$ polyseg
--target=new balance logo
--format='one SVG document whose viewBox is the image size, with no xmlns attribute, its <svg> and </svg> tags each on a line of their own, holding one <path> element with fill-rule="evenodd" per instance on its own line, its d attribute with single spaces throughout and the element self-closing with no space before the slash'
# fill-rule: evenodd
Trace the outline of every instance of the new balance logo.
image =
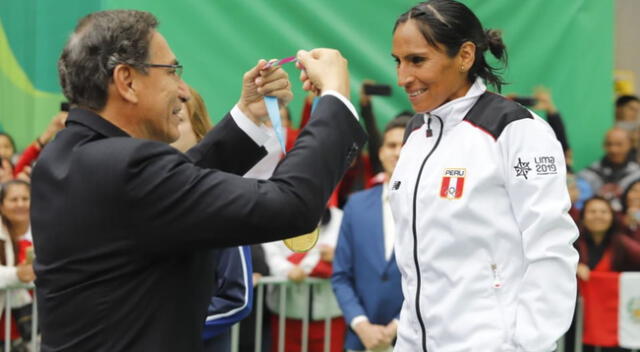
<svg viewBox="0 0 640 352">
<path fill-rule="evenodd" d="M 391 189 L 394 190 L 398 190 L 400 188 L 401 182 L 402 181 L 395 181 L 392 185 Z"/>
</svg>

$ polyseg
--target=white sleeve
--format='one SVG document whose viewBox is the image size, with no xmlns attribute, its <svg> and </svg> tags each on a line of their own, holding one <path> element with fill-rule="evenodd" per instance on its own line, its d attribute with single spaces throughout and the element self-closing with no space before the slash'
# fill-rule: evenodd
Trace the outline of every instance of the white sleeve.
<svg viewBox="0 0 640 352">
<path fill-rule="evenodd" d="M 15 285 L 21 283 L 17 275 L 17 269 L 16 267 L 8 266 L 0 266 L 0 287 L 3 287 L 11 285 Z"/>
<path fill-rule="evenodd" d="M 578 236 L 578 229 L 568 213 L 570 202 L 566 184 L 566 167 L 562 149 L 551 129 L 543 120 L 536 116 L 536 118 L 519 120 L 508 125 L 498 140 L 502 156 L 506 186 L 512 208 L 522 236 L 522 250 L 524 265 L 524 276 L 517 294 L 516 320 L 512 342 L 519 351 L 552 351 L 555 343 L 569 328 L 573 314 L 576 296 L 576 269 L 579 255 L 572 245 Z"/>
<path fill-rule="evenodd" d="M 269 138 L 268 128 L 263 125 L 258 126 L 245 115 L 236 104 L 230 113 L 234 121 L 238 126 L 242 130 L 258 145 L 260 146 L 264 145 Z"/>
</svg>

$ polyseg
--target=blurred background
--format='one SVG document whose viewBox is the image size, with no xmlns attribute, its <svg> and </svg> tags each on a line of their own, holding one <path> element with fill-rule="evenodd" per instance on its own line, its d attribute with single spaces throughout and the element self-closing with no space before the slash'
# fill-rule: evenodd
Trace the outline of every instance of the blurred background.
<svg viewBox="0 0 640 352">
<path fill-rule="evenodd" d="M 381 127 L 401 110 L 411 109 L 406 97 L 396 84 L 394 62 L 390 55 L 392 27 L 397 16 L 417 2 L 412 0 L 378 1 L 353 0 L 293 1 L 234 1 L 188 0 L 177 2 L 145 0 L 108 0 L 60 1 L 28 0 L 22 1 L 0 0 L 0 130 L 10 131 L 17 143 L 17 149 L 22 150 L 45 128 L 64 100 L 59 87 L 56 64 L 60 51 L 79 18 L 92 11 L 103 9 L 130 8 L 151 11 L 159 18 L 161 31 L 185 68 L 184 79 L 203 95 L 214 123 L 235 104 L 240 91 L 240 76 L 261 58 L 279 58 L 295 55 L 297 50 L 319 47 L 337 48 L 348 58 L 351 72 L 352 100 L 357 103 L 362 82 L 366 79 L 393 86 L 392 96 L 376 98 L 375 115 Z M 613 125 L 615 97 L 620 94 L 636 94 L 637 78 L 640 74 L 640 50 L 637 40 L 640 0 L 573 0 L 557 1 L 465 0 L 466 4 L 477 14 L 486 27 L 501 29 L 508 49 L 510 65 L 504 76 L 509 83 L 502 92 L 531 97 L 534 87 L 541 85 L 548 88 L 558 109 L 562 112 L 574 156 L 574 169 L 579 170 L 603 154 L 601 141 L 605 130 Z M 296 84 L 295 99 L 291 104 L 292 120 L 297 124 L 305 95 Z M 297 80 L 298 71 L 291 64 L 287 69 L 293 80 Z"/>
</svg>

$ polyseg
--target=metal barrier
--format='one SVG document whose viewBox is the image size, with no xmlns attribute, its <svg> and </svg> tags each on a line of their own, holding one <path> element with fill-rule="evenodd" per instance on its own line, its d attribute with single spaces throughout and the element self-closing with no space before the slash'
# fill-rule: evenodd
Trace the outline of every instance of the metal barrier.
<svg viewBox="0 0 640 352">
<path fill-rule="evenodd" d="M 20 285 L 13 285 L 0 289 L 5 293 L 4 312 L 5 319 L 4 334 L 5 339 L 4 344 L 4 351 L 11 351 L 11 345 L 11 296 L 10 292 L 16 290 L 28 289 L 30 290 L 36 287 L 32 284 L 22 284 Z M 38 332 L 37 328 L 38 324 L 37 305 L 34 289 L 33 293 L 32 312 L 32 323 L 31 321 L 32 334 L 30 344 L 32 352 L 39 351 L 38 340 Z"/>
<path fill-rule="evenodd" d="M 262 338 L 262 324 L 265 289 L 269 286 L 276 285 L 282 285 L 283 288 L 288 285 L 307 285 L 306 293 L 305 297 L 309 298 L 308 291 L 312 285 L 330 285 L 330 279 L 307 278 L 302 283 L 293 283 L 286 279 L 271 277 L 262 277 L 256 286 L 257 292 L 254 304 L 254 309 L 256 309 L 256 326 L 254 352 L 261 352 Z M 280 292 L 280 301 L 279 322 L 278 351 L 270 351 L 273 352 L 284 352 L 284 343 L 286 335 L 284 331 L 286 307 L 284 305 L 286 298 L 286 290 L 282 289 Z M 577 303 L 576 331 L 575 338 L 575 348 L 573 352 L 583 352 L 582 335 L 583 321 L 584 315 L 583 311 L 582 298 Z M 237 323 L 232 328 L 232 337 L 231 352 L 239 352 L 239 327 L 241 323 Z M 307 314 L 303 319 L 302 343 L 302 352 L 307 352 L 308 331 L 309 318 Z M 325 319 L 325 329 L 324 352 L 330 352 L 331 318 Z M 556 352 L 572 352 L 565 349 L 565 338 L 564 336 L 558 341 Z M 600 347 L 595 347 L 595 352 L 600 352 Z M 636 348 L 630 352 L 639 352 Z"/>
<path fill-rule="evenodd" d="M 262 338 L 262 324 L 264 313 L 265 291 L 268 287 L 281 286 L 279 298 L 280 307 L 278 324 L 279 328 L 278 345 L 278 351 L 271 352 L 284 352 L 286 335 L 285 330 L 286 306 L 286 287 L 292 285 L 303 285 L 307 307 L 310 303 L 309 298 L 309 291 L 313 285 L 330 285 L 330 279 L 307 278 L 302 283 L 295 283 L 285 279 L 273 277 L 262 277 L 256 286 L 257 292 L 255 297 L 254 308 L 256 312 L 256 326 L 254 352 L 261 352 Z M 5 331 L 4 351 L 10 351 L 11 345 L 10 335 L 11 327 L 11 294 L 6 294 L 13 290 L 35 288 L 33 284 L 8 286 L 1 289 L 5 294 L 5 307 L 4 311 L 5 319 L 4 331 Z M 33 291 L 32 316 L 32 338 L 29 344 L 32 352 L 39 352 L 38 337 L 38 318 L 35 291 Z M 575 352 L 582 352 L 583 305 L 580 298 L 577 307 L 576 329 L 575 340 Z M 308 352 L 309 309 L 305 311 L 303 318 L 302 338 L 302 352 Z M 239 352 L 239 335 L 240 322 L 231 327 L 231 352 Z M 324 352 L 330 352 L 331 330 L 331 317 L 325 318 Z M 558 343 L 557 352 L 565 352 L 564 336 Z M 596 346 L 595 351 L 599 352 L 600 348 Z M 631 352 L 640 352 L 635 349 Z"/>
<path fill-rule="evenodd" d="M 295 283 L 289 280 L 275 277 L 262 277 L 256 286 L 257 292 L 254 304 L 254 309 L 256 309 L 256 326 L 254 352 L 261 352 L 262 338 L 262 324 L 264 312 L 263 310 L 265 299 L 265 291 L 267 287 L 279 286 L 282 288 L 279 293 L 278 332 L 278 351 L 271 352 L 284 352 L 285 343 L 286 295 L 286 287 L 293 285 L 303 285 L 303 293 L 308 307 L 311 303 L 309 300 L 309 293 L 312 286 L 331 285 L 330 280 L 326 279 L 308 278 L 300 283 Z M 308 352 L 309 312 L 306 308 L 302 321 L 302 352 Z M 325 317 L 324 352 L 330 352 L 331 330 L 331 317 Z M 239 327 L 240 323 L 236 323 L 232 328 L 232 339 L 231 352 L 238 352 Z"/>
</svg>

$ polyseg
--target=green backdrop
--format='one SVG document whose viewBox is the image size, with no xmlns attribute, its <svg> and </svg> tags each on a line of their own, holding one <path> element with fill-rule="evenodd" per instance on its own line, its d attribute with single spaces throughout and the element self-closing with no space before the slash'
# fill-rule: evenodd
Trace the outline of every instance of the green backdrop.
<svg viewBox="0 0 640 352">
<path fill-rule="evenodd" d="M 203 94 L 213 120 L 217 121 L 239 98 L 241 75 L 261 58 L 279 58 L 295 54 L 298 49 L 330 47 L 339 49 L 349 61 L 353 101 L 357 103 L 359 87 L 364 78 L 394 85 L 394 96 L 374 98 L 375 111 L 380 127 L 400 110 L 411 108 L 403 92 L 395 86 L 395 66 L 390 54 L 391 30 L 396 17 L 413 5 L 414 1 L 329 0 L 315 1 L 284 0 L 187 0 L 180 2 L 144 0 L 88 0 L 76 1 L 22 0 L 0 0 L 0 125 L 16 138 L 20 148 L 24 147 L 43 130 L 63 99 L 58 86 L 56 60 L 77 19 L 88 12 L 102 9 L 129 8 L 151 11 L 160 19 L 160 29 L 185 67 L 184 80 Z M 581 168 L 602 155 L 601 142 L 604 130 L 611 125 L 613 109 L 612 75 L 613 69 L 614 0 L 531 0 L 523 1 L 501 0 L 466 0 L 466 4 L 474 10 L 486 27 L 502 29 L 509 53 L 510 65 L 504 76 L 509 83 L 503 92 L 530 95 L 534 86 L 542 84 L 550 88 L 557 105 L 565 118 L 577 168 Z M 296 84 L 295 99 L 291 106 L 294 120 L 298 119 L 304 94 Z M 287 68 L 293 80 L 297 81 L 298 72 L 292 66 Z"/>
</svg>

